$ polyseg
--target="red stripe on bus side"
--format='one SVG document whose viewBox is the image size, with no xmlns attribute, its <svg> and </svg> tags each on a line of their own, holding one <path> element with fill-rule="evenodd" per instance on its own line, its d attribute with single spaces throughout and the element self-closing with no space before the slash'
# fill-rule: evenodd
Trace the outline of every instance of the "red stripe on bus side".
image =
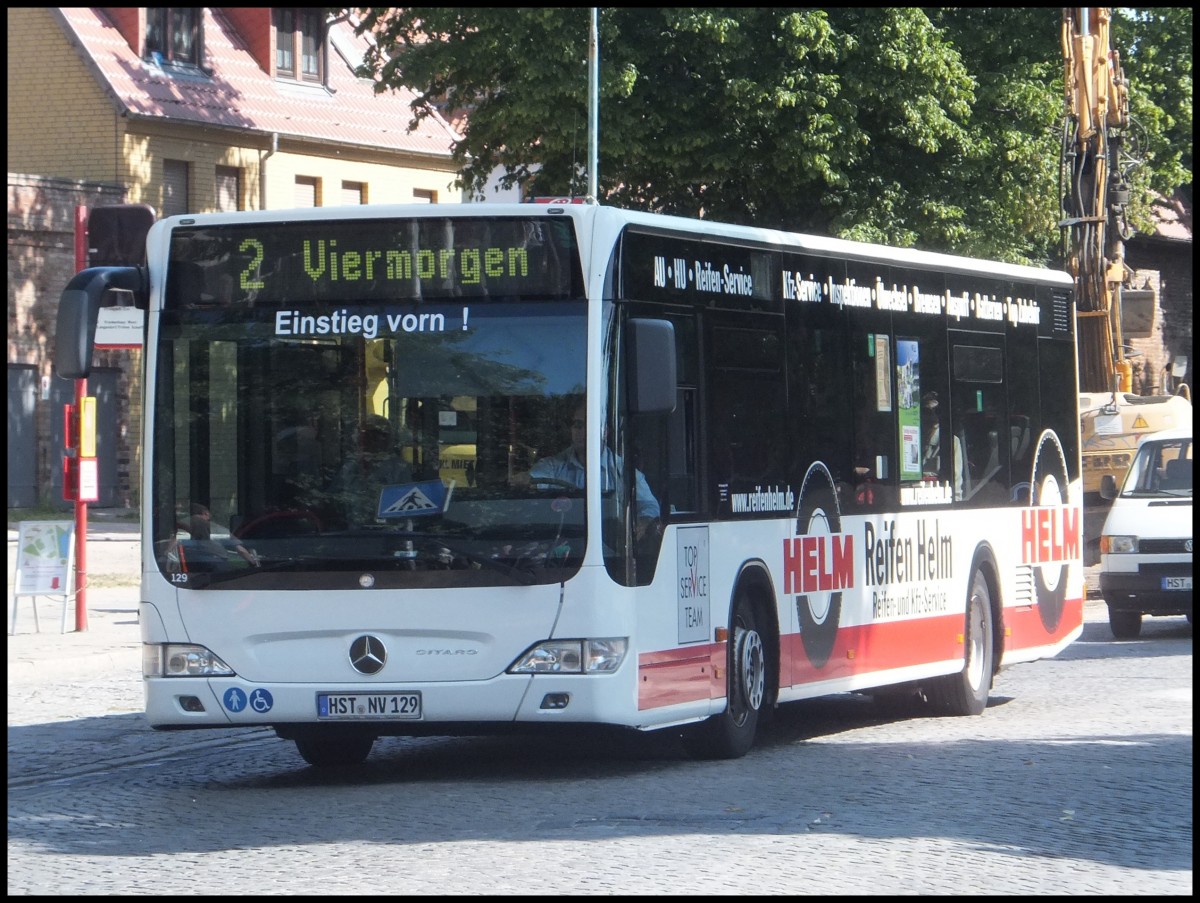
<svg viewBox="0 0 1200 903">
<path fill-rule="evenodd" d="M 876 623 L 840 629 L 825 666 L 816 669 L 809 660 L 799 633 L 781 637 L 781 653 L 784 657 L 781 678 L 792 686 L 962 658 L 965 614 L 958 612 L 930 618 Z M 638 710 L 642 710 L 724 696 L 726 644 L 716 644 L 644 653 L 639 656 Z M 1060 621 L 1054 632 L 1047 632 L 1035 607 L 1005 609 L 1006 648 L 1013 649 L 1051 645 L 1067 637 L 1082 621 L 1083 599 L 1066 599 Z"/>
<path fill-rule="evenodd" d="M 1054 631 L 1047 632 L 1036 606 L 1031 606 L 1005 610 L 1005 625 L 1008 631 L 1004 646 L 1013 649 L 1019 649 L 1050 645 L 1064 639 L 1082 623 L 1084 598 L 1065 599 L 1060 620 Z"/>
<path fill-rule="evenodd" d="M 965 618 L 963 613 L 911 620 L 881 622 L 839 629 L 827 662 L 820 668 L 814 667 L 809 659 L 799 633 L 783 637 L 784 654 L 790 656 L 792 664 L 792 685 L 845 678 L 875 671 L 888 670 L 962 657 L 963 645 L 959 638 L 963 633 Z"/>
<path fill-rule="evenodd" d="M 638 675 L 638 709 L 642 710 L 682 703 L 702 700 L 724 695 L 724 667 L 726 643 L 715 643 L 639 654 Z"/>
</svg>

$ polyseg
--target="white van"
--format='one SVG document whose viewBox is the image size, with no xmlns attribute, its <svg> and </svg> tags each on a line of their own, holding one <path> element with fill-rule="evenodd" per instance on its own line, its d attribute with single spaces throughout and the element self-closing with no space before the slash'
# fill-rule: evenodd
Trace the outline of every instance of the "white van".
<svg viewBox="0 0 1200 903">
<path fill-rule="evenodd" d="M 1140 440 L 1136 453 L 1118 493 L 1114 476 L 1104 476 L 1100 495 L 1113 501 L 1102 530 L 1100 588 L 1109 610 L 1110 629 L 1116 638 L 1133 638 L 1140 634 L 1142 615 L 1184 615 L 1192 621 L 1192 430 L 1190 426 L 1148 434 Z"/>
</svg>

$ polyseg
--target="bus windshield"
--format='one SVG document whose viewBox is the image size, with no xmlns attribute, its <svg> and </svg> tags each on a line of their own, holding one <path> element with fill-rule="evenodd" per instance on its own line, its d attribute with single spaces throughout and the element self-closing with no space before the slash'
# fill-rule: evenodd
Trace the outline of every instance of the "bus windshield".
<svg viewBox="0 0 1200 903">
<path fill-rule="evenodd" d="M 322 244 L 300 229 L 274 253 L 265 228 L 226 235 L 216 228 L 175 233 L 159 330 L 153 433 L 154 537 L 157 564 L 175 584 L 188 588 L 337 588 L 343 586 L 411 587 L 559 582 L 579 566 L 585 540 L 583 487 L 528 481 L 531 464 L 568 443 L 571 412 L 583 397 L 586 360 L 586 309 L 578 283 L 578 263 L 563 254 L 569 235 L 543 236 L 538 248 L 519 227 L 458 243 L 429 220 L 419 230 L 388 224 L 421 253 L 428 244 L 432 268 L 400 279 L 382 261 L 388 230 L 321 224 Z M 539 276 L 525 284 L 505 270 L 512 247 L 526 254 L 520 265 Z M 314 277 L 322 246 L 327 268 L 337 248 L 340 282 Z M 365 259 L 380 248 L 378 268 L 367 281 Z M 465 282 L 478 261 L 483 271 L 478 282 Z"/>
</svg>

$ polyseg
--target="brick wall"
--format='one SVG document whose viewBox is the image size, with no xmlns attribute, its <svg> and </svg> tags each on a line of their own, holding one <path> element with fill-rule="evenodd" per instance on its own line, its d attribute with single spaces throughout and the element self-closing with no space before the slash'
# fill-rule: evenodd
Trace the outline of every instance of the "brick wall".
<svg viewBox="0 0 1200 903">
<path fill-rule="evenodd" d="M 123 188 L 109 184 L 8 173 L 8 363 L 35 364 L 39 378 L 52 376 L 53 343 L 59 296 L 76 271 L 74 240 L 75 207 L 81 205 L 92 207 L 126 202 Z M 97 351 L 94 366 L 118 368 L 118 416 L 117 488 L 118 504 L 126 507 L 135 503 L 140 462 L 141 394 L 140 351 Z M 39 496 L 49 495 L 53 469 L 59 467 L 59 450 L 50 448 L 51 418 L 61 416 L 61 411 L 51 411 L 48 403 L 39 401 L 37 413 L 37 476 Z"/>
<path fill-rule="evenodd" d="M 1192 242 L 1139 236 L 1129 240 L 1126 249 L 1126 262 L 1134 271 L 1133 287 L 1142 288 L 1145 284 L 1157 291 L 1159 301 L 1154 333 L 1149 339 L 1133 339 L 1128 342 L 1138 354 L 1130 360 L 1134 366 L 1134 391 L 1141 394 L 1172 391 L 1173 383 L 1164 373 L 1178 357 L 1188 358 L 1188 370 L 1182 381 L 1192 388 L 1194 368 L 1193 341 L 1193 285 Z"/>
</svg>

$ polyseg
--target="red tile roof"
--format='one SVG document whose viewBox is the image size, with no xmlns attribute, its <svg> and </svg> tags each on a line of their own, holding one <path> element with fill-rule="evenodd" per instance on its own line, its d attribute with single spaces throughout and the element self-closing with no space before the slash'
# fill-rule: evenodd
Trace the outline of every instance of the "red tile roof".
<svg viewBox="0 0 1200 903">
<path fill-rule="evenodd" d="M 330 24 L 327 88 L 277 79 L 260 67 L 228 19 L 219 9 L 205 8 L 203 19 L 204 65 L 210 73 L 169 71 L 141 58 L 100 8 L 57 8 L 58 15 L 71 39 L 122 113 L 146 119 L 241 129 L 257 133 L 272 133 L 344 144 L 448 157 L 458 136 L 446 121 L 435 114 L 409 133 L 410 105 L 416 94 L 406 89 L 375 95 L 371 81 L 355 78 L 353 68 L 366 47 L 364 39 L 354 36 L 352 26 L 344 21 Z"/>
<path fill-rule="evenodd" d="M 1193 237 L 1192 232 L 1192 205 L 1179 190 L 1173 197 L 1158 196 L 1152 204 L 1151 214 L 1155 224 L 1154 236 L 1158 238 L 1191 242 Z"/>
</svg>

